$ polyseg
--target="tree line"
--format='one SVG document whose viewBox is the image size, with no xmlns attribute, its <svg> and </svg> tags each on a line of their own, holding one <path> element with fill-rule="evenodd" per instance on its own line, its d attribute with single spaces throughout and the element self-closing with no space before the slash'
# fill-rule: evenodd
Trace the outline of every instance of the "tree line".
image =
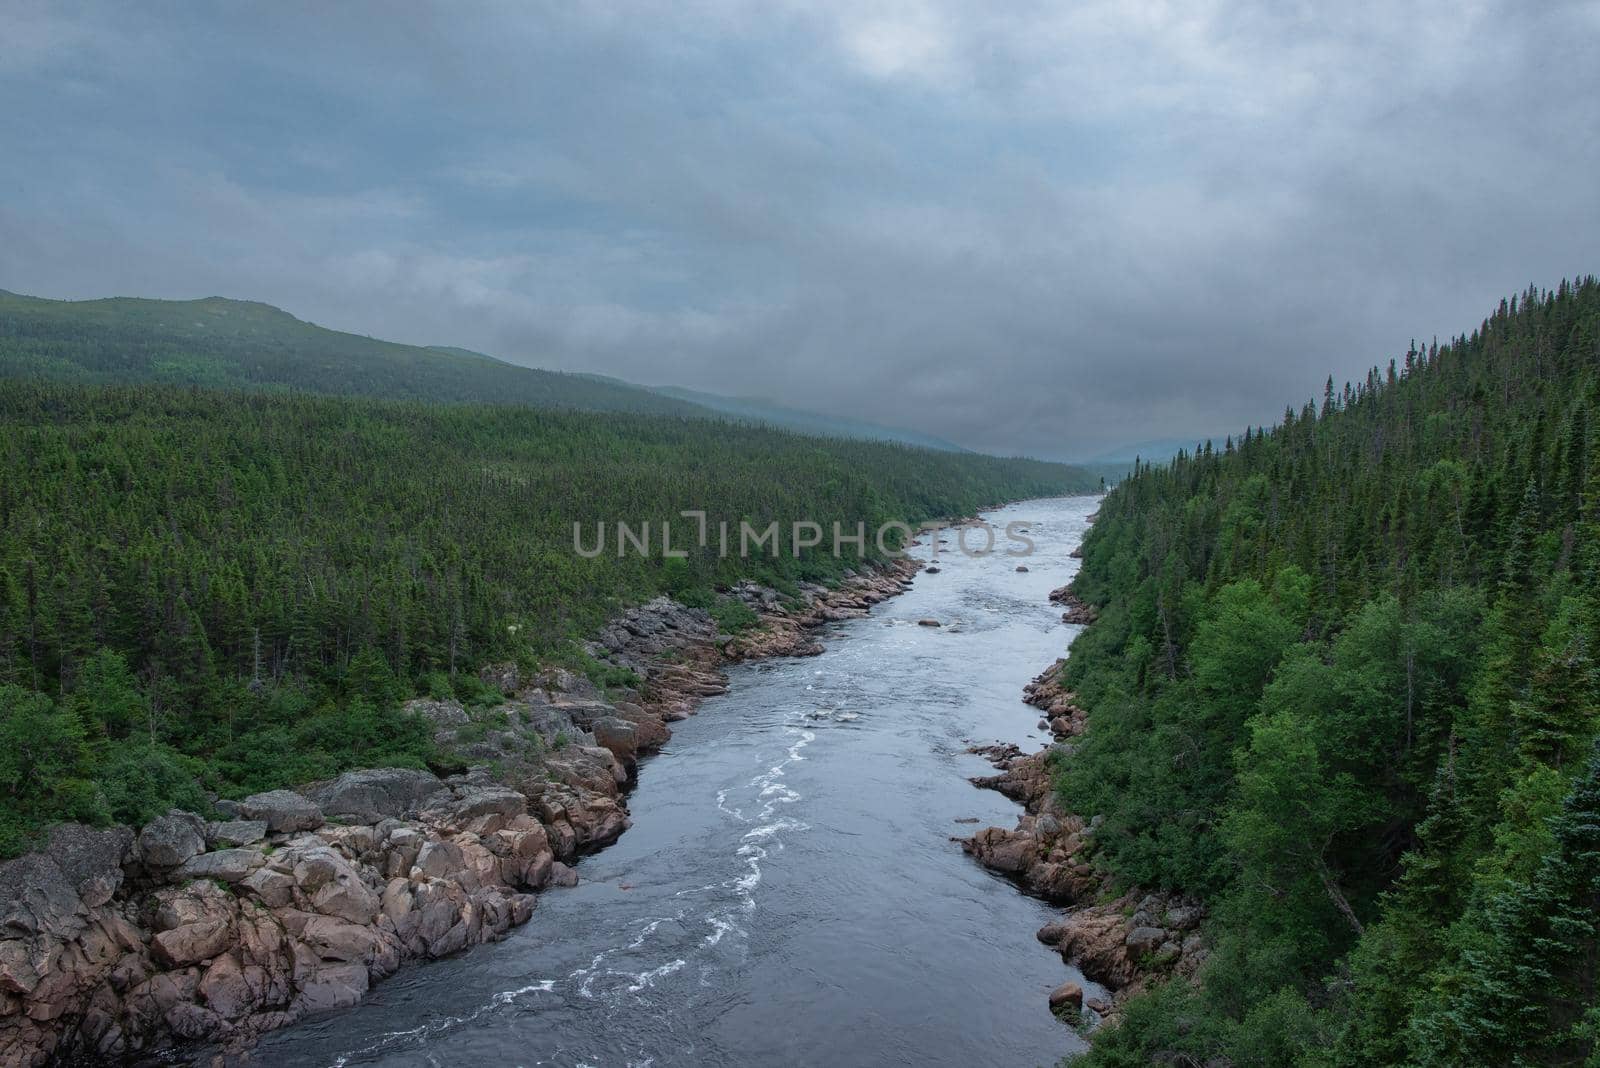
<svg viewBox="0 0 1600 1068">
<path fill-rule="evenodd" d="M 330 775 L 353 765 L 420 764 L 433 757 L 426 727 L 399 714 L 400 702 L 416 693 L 482 698 L 475 672 L 487 661 L 559 662 L 593 670 L 580 645 L 620 609 L 665 592 L 713 610 L 732 625 L 748 621 L 722 590 L 747 577 L 795 594 L 798 582 L 834 579 L 861 560 L 819 546 L 798 555 L 723 556 L 686 538 L 687 557 L 575 553 L 572 526 L 642 520 L 694 530 L 679 511 L 703 508 L 711 523 L 814 520 L 826 529 L 963 514 L 999 500 L 1088 489 L 1081 472 L 1058 465 L 869 442 L 812 438 L 765 428 L 670 417 L 218 391 L 162 385 L 92 386 L 4 378 L 0 395 L 0 851 L 15 852 L 52 819 L 138 821 L 159 810 Z"/>
<path fill-rule="evenodd" d="M 1600 712 L 1594 649 L 1600 634 L 1600 470 L 1594 426 L 1600 409 L 1600 284 L 1591 276 L 1507 300 L 1471 334 L 1411 348 L 1399 359 L 1284 415 L 1280 424 L 1136 470 L 1109 495 L 1086 542 L 1077 591 L 1102 611 L 1074 646 L 1064 674 L 1090 713 L 1080 751 L 1057 764 L 1058 789 L 1070 810 L 1105 815 L 1095 855 L 1116 882 L 1191 891 L 1209 901 L 1212 954 L 1197 986 L 1175 980 L 1134 1000 L 1124 1023 L 1099 1037 L 1084 1065 L 1143 1065 L 1158 1051 L 1187 1064 L 1594 1065 L 1600 944 Z"/>
</svg>

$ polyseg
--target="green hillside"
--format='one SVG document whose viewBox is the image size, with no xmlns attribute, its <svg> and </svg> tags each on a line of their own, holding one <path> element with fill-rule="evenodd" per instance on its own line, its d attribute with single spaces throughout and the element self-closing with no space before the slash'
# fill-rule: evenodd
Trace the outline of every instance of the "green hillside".
<svg viewBox="0 0 1600 1068">
<path fill-rule="evenodd" d="M 183 301 L 119 298 L 61 302 L 0 291 L 0 377 L 32 376 L 89 383 L 160 382 L 220 388 L 304 390 L 318 393 L 448 402 L 500 403 L 665 415 L 708 416 L 704 408 L 619 382 L 522 367 L 463 349 L 407 345 L 331 330 L 308 323 L 267 304 L 218 298 Z"/>
<path fill-rule="evenodd" d="M 1508 300 L 1472 334 L 1418 349 L 1341 391 L 1330 379 L 1322 402 L 1287 411 L 1280 426 L 1137 471 L 1106 498 L 1074 587 L 1101 615 L 1076 643 L 1064 673 L 1090 713 L 1080 749 L 1059 764 L 1061 800 L 1072 811 L 1106 817 L 1096 836 L 1099 861 L 1119 883 L 1187 890 L 1210 902 L 1212 954 L 1198 989 L 1179 979 L 1134 1001 L 1121 1025 L 1099 1036 L 1083 1065 L 1594 1065 L 1600 959 L 1600 703 L 1595 655 L 1600 613 L 1600 282 L 1592 278 Z"/>
</svg>

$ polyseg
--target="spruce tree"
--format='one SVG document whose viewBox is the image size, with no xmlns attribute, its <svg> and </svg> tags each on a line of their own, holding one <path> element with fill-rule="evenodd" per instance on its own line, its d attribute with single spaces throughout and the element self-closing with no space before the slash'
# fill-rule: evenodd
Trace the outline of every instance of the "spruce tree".
<svg viewBox="0 0 1600 1068">
<path fill-rule="evenodd" d="M 1421 1064 L 1428 1066 L 1476 1064 L 1514 1066 L 1587 1065 L 1595 1052 L 1594 1012 L 1597 980 L 1600 976 L 1600 749 L 1598 745 L 1552 826 L 1554 845 L 1529 883 L 1499 892 L 1486 909 L 1486 937 L 1464 953 L 1466 969 L 1458 990 L 1432 1013 L 1418 1020 L 1415 1027 Z"/>
</svg>

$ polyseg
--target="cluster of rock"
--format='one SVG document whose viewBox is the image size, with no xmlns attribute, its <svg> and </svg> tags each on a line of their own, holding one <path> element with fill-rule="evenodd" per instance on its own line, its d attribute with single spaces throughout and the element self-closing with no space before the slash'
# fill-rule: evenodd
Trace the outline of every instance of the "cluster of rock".
<svg viewBox="0 0 1600 1068">
<path fill-rule="evenodd" d="M 624 614 L 589 647 L 592 655 L 641 679 L 638 687 L 600 690 L 586 678 L 555 669 L 525 679 L 514 664 L 491 665 L 482 678 L 509 698 L 491 709 L 472 709 L 452 700 L 416 700 L 406 707 L 432 724 L 436 742 L 461 771 L 441 778 L 428 770 L 388 768 L 347 772 L 336 779 L 217 803 L 217 821 L 175 810 L 140 829 L 58 826 L 43 849 L 0 866 L 0 1067 L 74 1058 L 102 1061 L 137 1056 L 183 1040 L 235 1047 L 310 1013 L 350 1005 L 407 959 L 440 957 L 501 936 L 533 915 L 537 891 L 578 881 L 568 861 L 614 841 L 630 824 L 624 793 L 642 756 L 660 747 L 701 699 L 727 689 L 721 666 L 737 659 L 821 652 L 808 632 L 821 623 L 856 616 L 907 586 L 917 565 L 905 560 L 883 570 L 851 574 L 836 591 L 808 585 L 796 599 L 747 583 L 732 592 L 759 615 L 759 626 L 737 636 L 720 633 L 710 614 L 661 598 Z"/>
<path fill-rule="evenodd" d="M 1090 625 L 1098 619 L 1098 609 L 1093 605 L 1083 601 L 1074 593 L 1069 584 L 1053 590 L 1049 595 L 1049 600 L 1066 608 L 1061 618 L 1064 623 L 1075 625 Z"/>
<path fill-rule="evenodd" d="M 1026 685 L 1023 694 L 1025 703 L 1040 709 L 1044 714 L 1038 729 L 1049 732 L 1058 741 L 1079 736 L 1086 727 L 1086 712 L 1077 704 L 1075 695 L 1065 688 L 1061 675 L 1066 659 L 1060 658 Z"/>
<path fill-rule="evenodd" d="M 799 597 L 789 604 L 774 599 L 772 591 L 748 582 L 734 588 L 733 593 L 761 615 L 761 626 L 746 632 L 721 648 L 724 654 L 732 660 L 755 659 L 773 656 L 805 656 L 818 654 L 823 650 L 810 633 L 823 624 L 864 617 L 871 607 L 907 590 L 922 565 L 911 558 L 901 558 L 867 572 L 846 571 L 843 583 L 837 589 L 801 583 Z"/>
<path fill-rule="evenodd" d="M 1069 1019 L 1086 1006 L 1103 1019 L 1114 1019 L 1117 1008 L 1152 978 L 1173 974 L 1194 977 L 1208 953 L 1197 929 L 1206 914 L 1199 902 L 1173 895 L 1146 894 L 1135 889 L 1110 901 L 1099 901 L 1107 889 L 1104 877 L 1092 862 L 1096 834 L 1104 820 L 1098 815 L 1088 819 L 1059 810 L 1051 779 L 1051 761 L 1066 757 L 1066 748 L 1059 743 L 1050 749 L 1026 754 L 1013 745 L 979 747 L 971 750 L 987 757 L 999 769 L 996 775 L 973 778 L 974 785 L 996 790 L 1021 803 L 1025 810 L 1014 828 L 986 827 L 961 842 L 963 849 L 983 866 L 1010 877 L 1035 896 L 1072 906 L 1059 919 L 1038 931 L 1038 940 L 1058 950 L 1065 962 L 1113 992 L 1114 1000 L 1085 999 L 1077 984 L 1066 983 L 1051 994 L 1051 1009 Z"/>
<path fill-rule="evenodd" d="M 1104 876 L 1092 862 L 1096 833 L 1104 823 L 1101 815 L 1087 819 L 1060 810 L 1051 777 L 1054 762 L 1071 758 L 1075 739 L 1086 729 L 1085 714 L 1060 679 L 1064 660 L 1058 660 L 1025 687 L 1024 700 L 1045 712 L 1039 727 L 1053 735 L 1050 747 L 1030 754 L 1011 744 L 974 747 L 968 751 L 987 757 L 997 774 L 972 778 L 974 785 L 999 791 L 1025 808 L 1015 828 L 986 827 L 961 842 L 963 849 L 983 866 L 1009 877 L 1043 899 L 1072 905 L 1061 918 L 1037 931 L 1038 940 L 1060 952 L 1064 961 L 1113 992 L 1113 1000 L 1087 999 L 1077 983 L 1065 983 L 1050 995 L 1050 1009 L 1073 1022 L 1086 1007 L 1103 1020 L 1115 1020 L 1118 1007 L 1153 978 L 1174 974 L 1194 978 L 1208 953 L 1198 930 L 1206 914 L 1200 902 L 1174 895 L 1147 894 L 1135 889 L 1108 901 L 1100 900 L 1108 889 Z M 1093 623 L 1095 611 L 1063 587 L 1050 593 L 1051 601 L 1067 605 L 1066 623 Z"/>
<path fill-rule="evenodd" d="M 632 609 L 610 624 L 586 649 L 597 661 L 628 670 L 647 681 L 640 694 L 646 706 L 664 708 L 675 719 L 692 712 L 695 699 L 727 689 L 719 668 L 726 663 L 777 656 L 814 656 L 824 651 L 812 633 L 819 625 L 864 617 L 871 607 L 907 589 L 921 564 L 906 557 L 870 569 L 846 571 L 837 587 L 802 582 L 795 597 L 747 580 L 734 586 L 726 593 L 756 614 L 759 624 L 737 634 L 722 633 L 708 610 L 686 607 L 664 596 Z"/>
<path fill-rule="evenodd" d="M 573 879 L 525 794 L 470 775 L 445 779 L 415 769 L 378 769 L 347 774 L 316 788 L 327 808 L 301 793 L 274 790 L 229 806 L 232 818 L 213 822 L 176 809 L 138 831 L 64 825 L 53 830 L 47 848 L 0 867 L 0 1065 L 42 1064 L 59 1055 L 115 1060 L 189 1039 L 235 1044 L 313 1012 L 352 1004 L 408 958 L 441 956 L 501 936 L 532 914 L 536 890 Z M 328 823 L 332 813 L 360 818 L 363 822 Z"/>
<path fill-rule="evenodd" d="M 975 785 L 996 790 L 1025 806 L 1015 828 L 986 827 L 961 842 L 963 850 L 985 867 L 1013 878 L 1032 893 L 1051 901 L 1071 902 L 1096 893 L 1101 881 L 1090 860 L 1096 823 L 1085 822 L 1080 816 L 1059 811 L 1052 785 L 1051 765 L 1053 749 L 1027 754 L 1010 745 L 974 749 L 995 764 L 999 774 L 971 779 Z"/>
<path fill-rule="evenodd" d="M 1061 920 L 1042 927 L 1036 934 L 1041 942 L 1058 950 L 1064 961 L 1075 966 L 1087 976 L 1115 991 L 1118 1005 L 1154 976 L 1173 974 L 1194 977 L 1208 955 L 1198 928 L 1206 913 L 1198 903 L 1180 896 L 1131 892 L 1112 901 L 1081 907 L 1068 912 Z M 1105 1016 L 1114 1007 L 1090 1005 Z"/>
</svg>

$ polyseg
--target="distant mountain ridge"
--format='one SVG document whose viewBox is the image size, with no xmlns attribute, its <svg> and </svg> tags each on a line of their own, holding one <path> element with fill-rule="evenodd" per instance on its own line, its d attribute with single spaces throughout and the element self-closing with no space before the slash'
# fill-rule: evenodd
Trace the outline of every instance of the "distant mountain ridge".
<svg viewBox="0 0 1600 1068">
<path fill-rule="evenodd" d="M 605 375 L 537 369 L 462 347 L 443 345 L 417 346 L 324 328 L 267 303 L 218 297 L 184 300 L 120 297 L 75 301 L 32 297 L 0 289 L 0 376 L 45 378 L 84 382 L 161 382 L 219 388 L 279 390 L 457 403 L 501 403 L 750 422 L 810 435 L 893 442 L 951 452 L 972 451 L 930 434 L 789 407 L 764 399 L 730 397 L 673 386 L 646 387 Z"/>
<path fill-rule="evenodd" d="M 35 376 L 83 382 L 163 382 L 222 388 L 289 389 L 328 394 L 449 402 L 503 403 L 689 417 L 709 417 L 709 410 L 627 384 L 519 366 L 464 349 L 413 346 L 319 327 L 268 304 L 214 297 L 179 302 L 131 297 L 65 302 L 0 291 L 0 376 Z"/>
<path fill-rule="evenodd" d="M 673 386 L 650 387 L 656 393 L 688 402 L 741 419 L 786 428 L 813 435 L 893 441 L 950 452 L 969 452 L 973 451 L 941 438 L 921 432 L 788 407 L 764 398 L 733 397 Z"/>
</svg>

